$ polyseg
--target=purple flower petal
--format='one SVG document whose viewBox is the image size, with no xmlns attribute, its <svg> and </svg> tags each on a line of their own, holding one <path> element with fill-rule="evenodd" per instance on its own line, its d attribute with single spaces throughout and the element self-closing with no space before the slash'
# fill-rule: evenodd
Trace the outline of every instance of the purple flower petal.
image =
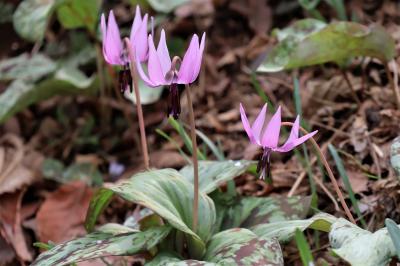
<svg viewBox="0 0 400 266">
<path fill-rule="evenodd" d="M 194 68 L 192 76 L 190 83 L 194 82 L 197 78 L 199 74 L 202 62 L 202 60 L 205 44 L 205 39 L 206 35 L 207 34 L 203 33 L 202 38 L 200 44 L 199 52 L 197 53 L 197 57 L 194 63 Z"/>
<path fill-rule="evenodd" d="M 149 49 L 148 45 L 147 30 L 147 26 L 148 16 L 146 13 L 137 31 L 134 35 L 131 34 L 130 40 L 132 45 L 134 46 L 134 51 L 136 51 L 137 59 L 141 62 L 145 62 L 148 58 L 148 49 Z"/>
<path fill-rule="evenodd" d="M 167 83 L 163 74 L 161 63 L 154 45 L 153 39 L 151 35 L 150 34 L 148 39 L 149 47 L 149 52 L 148 67 L 148 71 L 150 80 L 159 86 L 160 85 L 167 85 Z"/>
<path fill-rule="evenodd" d="M 185 54 L 181 65 L 178 74 L 178 78 L 177 83 L 182 84 L 187 84 L 191 83 L 191 82 L 193 75 L 195 64 L 197 57 L 198 52 L 199 54 L 199 44 L 198 37 L 195 33 L 192 38 L 189 46 Z"/>
<path fill-rule="evenodd" d="M 136 9 L 134 20 L 132 24 L 130 35 L 130 37 L 131 43 L 135 38 L 135 36 L 138 30 L 142 23 L 142 20 L 140 8 L 137 4 Z"/>
<path fill-rule="evenodd" d="M 254 135 L 254 137 L 258 145 L 261 145 L 261 135 L 264 125 L 266 113 L 267 104 L 264 104 L 263 108 L 262 109 L 254 122 L 253 121 L 252 127 L 251 129 Z"/>
<path fill-rule="evenodd" d="M 165 77 L 167 73 L 171 68 L 171 60 L 167 46 L 166 41 L 165 33 L 164 29 L 162 29 L 160 38 L 159 43 L 157 49 L 158 58 L 159 58 L 161 65 L 164 77 Z"/>
<path fill-rule="evenodd" d="M 104 58 L 107 63 L 111 64 L 111 60 L 109 58 L 107 54 L 106 45 L 107 36 L 106 38 L 107 32 L 107 28 L 105 19 L 105 15 L 103 13 L 101 16 L 101 23 L 102 41 L 102 49 Z"/>
<path fill-rule="evenodd" d="M 245 110 L 241 103 L 240 104 L 240 111 L 242 123 L 245 130 L 249 138 L 251 143 L 256 144 L 258 143 L 256 141 L 253 134 L 252 129 L 250 126 L 249 122 L 247 118 Z"/>
<path fill-rule="evenodd" d="M 264 132 L 261 143 L 263 147 L 267 147 L 273 149 L 277 148 L 278 143 L 279 139 L 281 123 L 281 108 L 280 106 L 269 122 Z"/>
<path fill-rule="evenodd" d="M 123 48 L 119 30 L 112 10 L 111 10 L 109 14 L 107 29 L 106 40 L 105 47 L 108 59 L 110 60 L 109 64 L 119 65 L 123 65 L 124 63 L 121 57 Z"/>
</svg>

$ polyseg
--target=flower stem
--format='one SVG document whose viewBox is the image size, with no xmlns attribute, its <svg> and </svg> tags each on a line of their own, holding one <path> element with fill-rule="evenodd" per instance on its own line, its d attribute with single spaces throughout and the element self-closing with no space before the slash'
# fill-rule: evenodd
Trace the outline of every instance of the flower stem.
<svg viewBox="0 0 400 266">
<path fill-rule="evenodd" d="M 314 147 L 317 151 L 319 155 L 319 156 L 322 161 L 330 179 L 339 198 L 339 200 L 348 218 L 352 223 L 356 224 L 356 222 L 349 209 L 344 199 L 344 197 L 335 178 L 331 169 L 321 149 L 313 137 L 310 140 Z M 293 123 L 289 122 L 282 122 L 283 127 L 284 126 L 293 126 Z M 300 126 L 300 130 L 304 133 L 302 134 L 308 134 L 308 131 L 301 127 Z"/>
<path fill-rule="evenodd" d="M 394 93 L 396 99 L 396 103 L 399 109 L 400 109 L 400 93 L 398 88 L 396 82 L 394 82 L 393 78 L 390 72 L 389 62 L 387 63 L 385 63 L 385 71 L 391 87 Z M 395 68 L 394 75 L 397 75 L 396 71 L 398 71 Z M 395 63 L 392 65 L 396 66 L 396 63 Z"/>
<path fill-rule="evenodd" d="M 198 212 L 199 190 L 199 185 L 198 168 L 197 145 L 196 137 L 195 120 L 193 108 L 193 103 L 191 97 L 190 87 L 187 83 L 185 86 L 186 88 L 186 92 L 189 109 L 189 116 L 191 132 L 192 148 L 192 158 L 194 173 L 194 189 L 193 212 L 193 221 L 192 228 L 195 233 L 197 229 L 198 219 Z"/>
<path fill-rule="evenodd" d="M 149 169 L 149 157 L 147 145 L 145 128 L 142 108 L 141 103 L 139 90 L 137 70 L 136 69 L 135 58 L 129 38 L 124 38 L 126 48 L 127 48 L 130 60 L 130 70 L 132 78 L 132 81 L 136 99 L 137 112 L 140 131 L 140 134 L 142 150 L 144 164 L 146 169 Z"/>
</svg>

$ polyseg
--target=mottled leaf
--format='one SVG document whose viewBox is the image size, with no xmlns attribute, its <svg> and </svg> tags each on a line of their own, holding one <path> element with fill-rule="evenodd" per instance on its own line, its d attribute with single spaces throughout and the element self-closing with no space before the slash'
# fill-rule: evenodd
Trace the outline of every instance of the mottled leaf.
<svg viewBox="0 0 400 266">
<path fill-rule="evenodd" d="M 231 180 L 245 172 L 248 167 L 255 163 L 252 161 L 248 161 L 244 160 L 236 161 L 228 160 L 230 161 L 199 161 L 199 188 L 201 192 L 206 193 L 210 193 L 216 189 L 222 184 L 230 180 Z M 193 183 L 193 165 L 188 165 L 180 170 L 181 175 L 185 177 L 190 183 Z"/>
<path fill-rule="evenodd" d="M 159 12 L 169 13 L 178 7 L 190 1 L 188 0 L 147 0 L 153 9 Z"/>
<path fill-rule="evenodd" d="M 125 255 L 132 255 L 141 251 L 145 251 L 150 249 L 156 245 L 167 236 L 171 228 L 169 226 L 155 227 L 143 232 L 131 231 L 125 227 L 110 225 L 102 228 L 102 232 L 95 232 L 87 235 L 81 238 L 75 239 L 58 245 L 48 251 L 43 253 L 31 264 L 32 266 L 67 265 L 72 263 L 106 256 Z"/>
<path fill-rule="evenodd" d="M 66 73 L 63 73 L 62 77 L 58 75 L 56 77 L 47 79 L 36 84 L 18 79 L 13 81 L 6 90 L 5 92 L 0 95 L 0 123 L 2 123 L 14 114 L 22 110 L 32 104 L 49 98 L 55 95 L 66 95 L 89 94 L 93 93 L 97 88 L 95 80 L 90 83 L 88 87 L 79 87 L 75 86 L 81 77 L 70 76 Z M 87 83 L 83 79 L 82 83 L 87 86 Z"/>
<path fill-rule="evenodd" d="M 397 254 L 398 259 L 400 259 L 400 229 L 396 223 L 392 220 L 388 218 L 386 218 L 385 221 L 386 228 L 387 228 L 391 239 L 395 247 Z"/>
<path fill-rule="evenodd" d="M 248 229 L 238 228 L 234 228 L 218 233 L 212 237 L 207 247 L 207 251 L 203 259 L 210 262 L 214 262 L 218 265 L 283 265 L 283 259 L 279 243 L 274 239 L 260 238 Z"/>
<path fill-rule="evenodd" d="M 97 202 L 95 200 L 103 197 L 108 198 L 112 196 L 105 194 L 111 191 L 127 200 L 149 208 L 166 220 L 175 228 L 191 236 L 193 242 L 189 245 L 189 249 L 194 248 L 193 252 L 195 257 L 200 257 L 205 251 L 205 243 L 210 238 L 212 229 L 215 223 L 215 209 L 213 201 L 206 195 L 200 192 L 199 199 L 199 217 L 201 217 L 201 221 L 198 225 L 197 232 L 192 231 L 193 185 L 186 181 L 175 169 L 164 169 L 160 170 L 151 170 L 137 174 L 128 180 L 122 183 L 100 191 L 92 201 L 87 217 L 89 217 L 87 225 L 90 229 L 99 213 L 94 213 L 104 207 L 103 204 L 107 202 L 102 200 Z"/>
<path fill-rule="evenodd" d="M 398 177 L 399 179 L 400 177 L 400 137 L 396 137 L 393 141 L 391 146 L 390 155 L 390 159 L 391 165 L 394 169 L 395 170 Z"/>
<path fill-rule="evenodd" d="M 51 15 L 53 8 L 57 1 L 55 0 L 25 0 L 20 2 L 13 16 L 13 24 L 16 31 L 19 35 L 27 40 L 34 42 L 38 41 L 43 39 L 49 17 Z"/>
<path fill-rule="evenodd" d="M 99 0 L 84 0 L 86 1 L 78 0 L 65 0 L 57 7 L 57 16 L 62 26 L 68 29 L 72 29 L 81 27 L 85 27 L 91 31 L 94 32 L 98 19 L 99 12 L 100 2 Z"/>
<path fill-rule="evenodd" d="M 36 81 L 49 74 L 54 72 L 56 69 L 56 64 L 50 59 L 46 56 L 39 53 L 31 56 L 25 53 L 24 53 L 16 57 L 10 58 L 0 61 L 0 80 L 4 80 L 7 81 L 17 79 L 21 79 L 29 81 Z"/>
<path fill-rule="evenodd" d="M 348 221 L 341 218 L 332 224 L 330 233 L 329 234 L 329 238 L 332 249 L 333 252 L 354 266 L 383 266 L 388 265 L 392 257 L 396 255 L 396 251 L 388 232 L 387 228 L 383 228 L 373 233 L 366 230 L 362 229 Z"/>
<path fill-rule="evenodd" d="M 245 197 L 238 199 L 240 200 L 227 210 L 223 222 L 223 229 L 234 228 L 232 227 L 250 228 L 259 224 L 270 223 L 289 220 L 301 219 L 306 217 L 310 207 L 311 197 L 293 196 L 295 197 L 266 197 L 262 198 L 254 197 Z"/>
<path fill-rule="evenodd" d="M 175 255 L 165 252 L 160 252 L 154 259 L 144 264 L 147 266 L 217 266 L 217 264 L 209 262 L 194 260 L 183 260 L 179 258 Z"/>
<path fill-rule="evenodd" d="M 350 59 L 357 56 L 365 56 L 377 58 L 385 62 L 389 61 L 395 56 L 395 46 L 393 38 L 380 25 L 374 25 L 369 27 L 353 22 L 334 22 L 325 26 L 322 21 L 308 19 L 298 21 L 292 26 L 281 31 L 277 31 L 276 34 L 280 42 L 269 54 L 264 62 L 259 66 L 258 71 L 263 72 L 274 72 L 286 69 L 290 69 L 329 62 L 334 62 L 342 66 Z"/>
<path fill-rule="evenodd" d="M 329 232 L 331 225 L 338 219 L 331 215 L 324 213 L 320 213 L 308 219 L 302 220 L 283 221 L 270 223 L 266 224 L 262 224 L 252 227 L 251 229 L 254 233 L 260 237 L 271 238 L 277 238 L 281 242 L 286 242 L 290 240 L 294 236 L 296 229 L 303 231 L 308 228 L 309 228 L 326 232 Z"/>
</svg>

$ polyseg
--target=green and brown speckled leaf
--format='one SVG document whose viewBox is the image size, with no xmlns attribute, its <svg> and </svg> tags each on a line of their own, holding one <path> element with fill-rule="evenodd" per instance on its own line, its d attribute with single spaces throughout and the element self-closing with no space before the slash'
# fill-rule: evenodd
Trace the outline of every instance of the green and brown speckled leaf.
<svg viewBox="0 0 400 266">
<path fill-rule="evenodd" d="M 314 19 L 305 19 L 297 21 L 290 27 L 275 32 L 279 40 L 278 46 L 274 47 L 265 60 L 256 71 L 265 72 L 273 72 L 325 63 L 330 62 L 334 62 L 342 66 L 350 59 L 359 56 L 365 56 L 377 58 L 384 62 L 390 61 L 395 56 L 395 44 L 394 40 L 386 30 L 377 24 L 370 27 L 365 26 L 358 23 L 345 21 L 335 22 L 326 25 L 322 22 Z"/>
<path fill-rule="evenodd" d="M 255 163 L 254 161 L 241 160 L 237 161 L 227 160 L 229 161 L 199 161 L 199 183 L 200 191 L 204 193 L 210 193 L 216 189 L 222 184 L 237 177 L 246 171 L 249 166 Z M 180 172 L 189 182 L 193 184 L 193 165 L 188 165 L 181 169 Z"/>
<path fill-rule="evenodd" d="M 396 250 L 388 232 L 387 228 L 383 228 L 373 233 L 359 227 L 344 219 L 340 218 L 336 222 L 332 224 L 330 233 L 329 234 L 329 239 L 333 252 L 354 266 L 383 266 L 388 265 L 392 257 L 396 256 Z"/>
<path fill-rule="evenodd" d="M 216 263 L 218 265 L 241 265 L 245 266 L 258 265 L 283 265 L 283 259 L 280 246 L 276 239 L 260 238 L 248 229 L 238 228 L 234 228 L 219 233 L 213 236 L 207 247 L 207 251 L 203 259 L 203 260 Z"/>
<path fill-rule="evenodd" d="M 262 224 L 252 227 L 251 229 L 254 233 L 260 237 L 267 238 L 277 238 L 281 242 L 286 242 L 290 240 L 294 236 L 296 229 L 303 231 L 308 228 L 328 232 L 331 230 L 331 225 L 339 219 L 335 217 L 326 213 L 320 213 L 308 219 L 302 220 L 280 221 L 266 224 Z"/>
<path fill-rule="evenodd" d="M 204 193 L 199 193 L 199 216 L 201 220 L 195 233 L 192 229 L 193 185 L 186 180 L 179 172 L 173 169 L 162 169 L 160 170 L 152 170 L 140 173 L 121 183 L 102 190 L 93 199 L 90 205 L 87 216 L 87 228 L 91 228 L 101 211 L 108 202 L 113 193 L 127 200 L 146 207 L 152 210 L 164 219 L 175 228 L 187 234 L 188 234 L 188 247 L 191 251 L 191 255 L 195 258 L 201 257 L 205 251 L 205 244 L 211 236 L 212 230 L 215 224 L 216 216 L 215 207 L 213 201 Z M 111 195 L 108 191 L 112 191 Z"/>
<path fill-rule="evenodd" d="M 102 227 L 102 231 L 94 232 L 83 237 L 60 244 L 49 250 L 39 255 L 39 257 L 30 265 L 35 266 L 50 266 L 55 265 L 59 266 L 66 265 L 76 262 L 107 256 L 124 255 L 132 255 L 142 251 L 145 251 L 150 249 L 156 245 L 167 236 L 171 229 L 169 226 L 154 227 L 144 232 L 138 232 L 134 230 L 130 230 L 125 227 L 118 225 L 109 225 Z"/>
<path fill-rule="evenodd" d="M 21 1 L 13 15 L 13 21 L 14 27 L 16 31 L 19 35 L 25 39 L 33 42 L 42 40 L 46 29 L 48 19 L 51 15 L 55 5 L 58 2 L 55 0 L 25 0 Z"/>
<path fill-rule="evenodd" d="M 217 264 L 209 262 L 194 260 L 182 260 L 180 259 L 176 256 L 170 253 L 165 252 L 161 252 L 153 259 L 145 264 L 145 266 L 217 266 Z"/>
<path fill-rule="evenodd" d="M 310 208 L 311 198 L 309 197 L 293 196 L 295 197 L 267 197 L 263 198 L 253 197 L 244 197 L 240 199 L 238 203 L 229 208 L 226 212 L 222 226 L 223 229 L 227 229 L 237 227 L 246 228 L 250 228 L 259 224 L 291 220 L 301 219 L 305 218 Z"/>
</svg>

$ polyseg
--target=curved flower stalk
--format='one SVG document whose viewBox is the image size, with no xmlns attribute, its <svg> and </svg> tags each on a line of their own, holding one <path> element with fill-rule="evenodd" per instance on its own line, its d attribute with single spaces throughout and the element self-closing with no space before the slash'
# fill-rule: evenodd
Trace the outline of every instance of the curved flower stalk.
<svg viewBox="0 0 400 266">
<path fill-rule="evenodd" d="M 144 82 L 151 87 L 156 87 L 166 85 L 170 86 L 169 93 L 168 115 L 172 115 L 176 120 L 179 116 L 180 112 L 180 101 L 178 84 L 189 84 L 195 81 L 198 77 L 201 65 L 205 42 L 205 33 L 203 33 L 200 43 L 199 42 L 199 37 L 194 33 L 189 46 L 182 60 L 176 56 L 171 60 L 166 42 L 165 31 L 161 30 L 161 35 L 157 49 L 155 47 L 152 35 L 149 35 L 148 40 L 149 50 L 148 65 L 147 63 L 148 74 L 146 74 L 139 60 L 136 61 L 138 72 Z M 180 62 L 180 67 L 178 71 L 177 66 Z"/>
<path fill-rule="evenodd" d="M 128 88 L 132 93 L 132 77 L 129 68 L 130 59 L 123 41 L 121 39 L 120 32 L 112 10 L 109 13 L 107 24 L 104 13 L 101 16 L 101 25 L 103 48 L 103 54 L 106 62 L 112 65 L 118 65 L 123 67 L 123 69 L 119 71 L 119 81 L 121 92 L 123 92 Z M 142 18 L 139 6 L 137 6 L 136 11 L 129 38 L 132 46 L 131 48 L 135 51 L 137 58 L 140 62 L 145 62 L 148 58 L 147 26 L 148 16 L 146 13 Z"/>
<path fill-rule="evenodd" d="M 265 104 L 251 127 L 242 104 L 240 104 L 241 119 L 245 130 L 250 140 L 250 142 L 263 148 L 263 153 L 258 163 L 257 170 L 260 174 L 260 179 L 270 178 L 270 156 L 272 152 L 288 152 L 292 150 L 297 146 L 303 143 L 316 134 L 317 130 L 303 136 L 299 138 L 299 128 L 300 118 L 298 115 L 293 125 L 289 137 L 285 143 L 281 146 L 278 146 L 281 124 L 281 108 L 280 106 L 267 124 L 266 121 L 266 114 L 267 104 Z"/>
</svg>

